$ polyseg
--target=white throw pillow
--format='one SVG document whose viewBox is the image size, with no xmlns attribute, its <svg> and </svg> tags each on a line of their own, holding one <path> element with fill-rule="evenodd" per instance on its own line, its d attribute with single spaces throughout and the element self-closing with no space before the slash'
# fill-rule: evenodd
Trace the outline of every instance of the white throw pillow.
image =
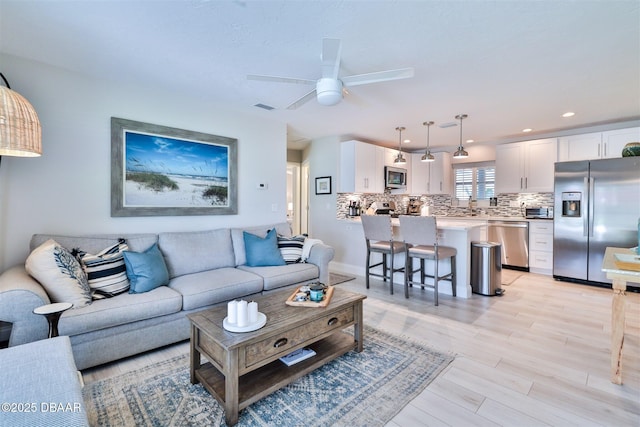
<svg viewBox="0 0 640 427">
<path fill-rule="evenodd" d="M 79 262 L 69 251 L 51 238 L 31 252 L 26 261 L 25 266 L 28 273 L 42 285 L 52 302 L 67 302 L 72 303 L 74 308 L 80 308 L 92 303 L 91 292 L 86 275 Z"/>
</svg>

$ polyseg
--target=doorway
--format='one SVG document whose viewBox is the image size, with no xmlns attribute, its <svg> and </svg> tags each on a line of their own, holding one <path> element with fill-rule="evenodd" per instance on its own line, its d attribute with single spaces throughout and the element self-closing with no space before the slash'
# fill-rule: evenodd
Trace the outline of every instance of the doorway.
<svg viewBox="0 0 640 427">
<path fill-rule="evenodd" d="M 289 162 L 287 164 L 286 193 L 286 200 L 287 208 L 286 212 L 287 222 L 289 223 L 294 235 L 297 235 L 301 233 L 301 201 L 300 192 L 301 185 L 300 181 L 301 175 L 301 169 L 300 164 Z"/>
</svg>

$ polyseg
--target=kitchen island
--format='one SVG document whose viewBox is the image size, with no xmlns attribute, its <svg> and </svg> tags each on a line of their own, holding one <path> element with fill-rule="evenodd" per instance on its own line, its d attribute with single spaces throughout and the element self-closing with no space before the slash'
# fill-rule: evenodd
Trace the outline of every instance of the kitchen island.
<svg viewBox="0 0 640 427">
<path fill-rule="evenodd" d="M 456 293 L 458 297 L 469 298 L 472 294 L 470 281 L 471 261 L 471 241 L 486 241 L 487 237 L 487 223 L 486 218 L 480 219 L 463 218 L 447 219 L 438 218 L 437 223 L 439 244 L 443 246 L 448 246 L 456 248 L 457 252 L 457 259 L 456 268 L 457 282 Z M 402 232 L 398 218 L 392 218 L 392 224 L 394 232 L 394 239 L 402 241 Z M 451 288 L 448 286 L 439 286 L 439 293 L 451 295 Z M 404 283 L 404 278 L 401 273 L 397 273 L 397 278 L 394 277 L 394 282 L 399 283 Z M 403 266 L 404 253 L 398 255 L 396 261 Z M 345 221 L 361 224 L 360 218 L 356 217 Z M 434 272 L 430 269 L 432 263 L 427 263 L 427 270 L 430 274 Z M 364 247 L 364 238 L 361 245 Z M 446 266 L 440 268 L 447 270 Z"/>
</svg>

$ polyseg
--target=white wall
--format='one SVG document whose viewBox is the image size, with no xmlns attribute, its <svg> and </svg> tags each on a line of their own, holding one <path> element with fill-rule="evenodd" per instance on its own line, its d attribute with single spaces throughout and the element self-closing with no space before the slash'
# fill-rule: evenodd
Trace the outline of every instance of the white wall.
<svg viewBox="0 0 640 427">
<path fill-rule="evenodd" d="M 363 230 L 359 223 L 353 224 L 346 220 L 336 220 L 336 206 L 337 198 L 339 153 L 341 140 L 337 137 L 330 137 L 312 141 L 310 149 L 304 152 L 310 163 L 310 236 L 320 238 L 325 243 L 333 247 L 335 251 L 334 260 L 331 264 L 331 270 L 354 274 L 363 275 L 365 262 L 366 248 Z M 332 195 L 315 195 L 315 177 L 332 176 Z"/>
<path fill-rule="evenodd" d="M 196 230 L 235 226 L 267 224 L 286 220 L 286 124 L 227 111 L 206 100 L 184 98 L 180 94 L 163 92 L 162 88 L 125 87 L 109 81 L 97 81 L 53 67 L 7 55 L 0 55 L 1 70 L 15 91 L 27 98 L 37 111 L 43 128 L 43 156 L 38 158 L 3 157 L 0 167 L 0 270 L 23 262 L 28 252 L 29 239 L 33 233 L 75 234 Z M 122 218 L 110 218 L 110 144 L 110 120 L 111 116 L 229 137 L 238 138 L 238 215 Z M 257 182 L 268 183 L 268 190 L 256 190 Z"/>
</svg>

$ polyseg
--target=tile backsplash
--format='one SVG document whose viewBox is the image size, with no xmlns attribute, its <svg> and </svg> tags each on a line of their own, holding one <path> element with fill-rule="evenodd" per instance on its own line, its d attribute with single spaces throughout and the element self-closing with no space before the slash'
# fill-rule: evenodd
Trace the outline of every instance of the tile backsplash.
<svg viewBox="0 0 640 427">
<path fill-rule="evenodd" d="M 475 213 L 483 212 L 493 216 L 504 216 L 509 217 L 524 216 L 524 207 L 553 206 L 554 198 L 554 193 L 504 193 L 497 196 L 497 206 L 475 207 Z M 410 197 L 406 195 L 397 195 L 389 193 L 379 194 L 337 193 L 337 219 L 343 219 L 348 217 L 350 203 L 355 202 L 360 204 L 363 212 L 374 202 L 386 202 L 393 201 L 396 206 L 396 213 L 402 213 L 406 212 Z M 470 214 L 467 202 L 462 202 L 457 206 L 452 205 L 452 197 L 448 195 L 424 195 L 419 197 L 421 203 L 431 206 L 431 215 L 452 215 L 461 216 Z M 510 202 L 515 202 L 518 207 L 512 207 Z M 410 196 L 417 199 L 418 196 Z"/>
</svg>

